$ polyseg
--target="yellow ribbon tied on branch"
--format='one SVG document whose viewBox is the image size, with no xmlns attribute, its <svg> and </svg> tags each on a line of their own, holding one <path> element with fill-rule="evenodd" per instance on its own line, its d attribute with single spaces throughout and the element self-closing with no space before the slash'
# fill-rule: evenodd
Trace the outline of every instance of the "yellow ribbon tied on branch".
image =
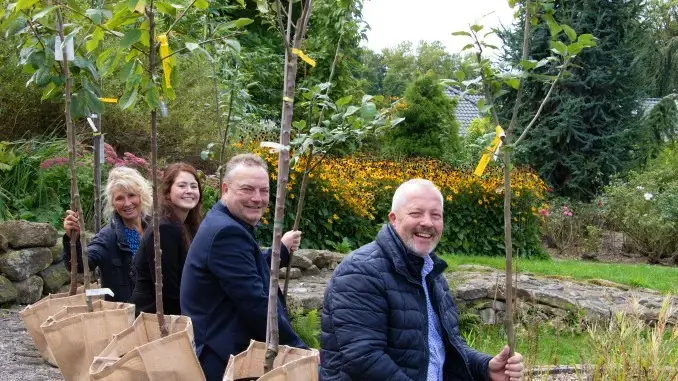
<svg viewBox="0 0 678 381">
<path fill-rule="evenodd" d="M 504 130 L 500 126 L 496 126 L 495 133 L 495 137 L 490 145 L 487 149 L 485 154 L 483 154 L 474 172 L 475 175 L 481 177 L 487 165 L 493 156 L 496 158 L 499 149 L 502 143 L 501 138 L 505 136 Z"/>
<path fill-rule="evenodd" d="M 170 76 L 171 74 L 172 66 L 170 62 L 167 58 L 170 54 L 170 51 L 168 43 L 168 37 L 164 34 L 162 34 L 157 37 L 157 39 L 160 44 L 160 59 L 161 57 L 165 84 L 166 88 L 171 88 Z"/>
<path fill-rule="evenodd" d="M 304 52 L 299 49 L 295 48 L 292 48 L 291 52 L 295 54 L 298 56 L 305 62 L 311 66 L 314 67 L 316 66 L 316 61 L 307 56 Z"/>
<path fill-rule="evenodd" d="M 99 98 L 100 101 L 106 103 L 117 103 L 118 101 L 118 99 L 116 98 Z"/>
</svg>

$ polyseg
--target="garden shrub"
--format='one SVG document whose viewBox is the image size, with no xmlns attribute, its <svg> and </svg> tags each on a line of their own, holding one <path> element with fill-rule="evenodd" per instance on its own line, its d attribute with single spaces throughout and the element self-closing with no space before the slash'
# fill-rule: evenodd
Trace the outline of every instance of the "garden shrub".
<svg viewBox="0 0 678 381">
<path fill-rule="evenodd" d="M 368 156 L 325 159 L 310 176 L 301 226 L 304 236 L 301 247 L 332 248 L 337 242 L 348 241 L 354 249 L 373 240 L 381 225 L 386 222 L 393 194 L 398 185 L 404 181 L 416 177 L 430 179 L 440 188 L 444 198 L 445 225 L 438 251 L 462 254 L 504 255 L 503 204 L 503 178 L 500 168 L 492 168 L 480 179 L 470 172 L 458 171 L 438 160 L 426 159 L 412 159 L 401 162 L 378 160 Z M 525 169 L 514 169 L 512 178 L 513 202 L 513 239 L 515 255 L 525 257 L 541 257 L 546 255 L 540 247 L 538 206 L 543 202 L 546 186 L 534 172 Z M 284 229 L 291 229 L 296 209 L 296 199 L 304 165 L 299 162 L 290 172 L 285 212 Z M 273 207 L 265 213 L 258 235 L 262 243 L 270 242 L 272 235 L 272 225 Z M 271 190 L 275 193 L 278 156 L 259 149 L 254 149 L 268 161 L 271 175 Z"/>
<path fill-rule="evenodd" d="M 655 263 L 675 253 L 678 249 L 678 236 L 676 232 L 678 228 L 678 145 L 674 145 L 663 150 L 659 156 L 649 162 L 646 171 L 632 171 L 626 180 L 616 178 L 605 190 L 608 199 L 611 219 L 615 224 L 617 229 L 624 232 L 630 239 L 633 249 L 648 257 L 650 262 Z"/>
</svg>

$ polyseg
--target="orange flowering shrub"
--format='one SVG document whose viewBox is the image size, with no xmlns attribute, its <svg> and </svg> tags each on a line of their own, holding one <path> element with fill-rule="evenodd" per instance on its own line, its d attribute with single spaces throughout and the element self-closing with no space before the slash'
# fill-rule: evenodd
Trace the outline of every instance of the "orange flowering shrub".
<svg viewBox="0 0 678 381">
<path fill-rule="evenodd" d="M 425 159 L 411 159 L 401 162 L 384 161 L 365 156 L 358 157 L 326 158 L 310 176 L 300 230 L 304 232 L 302 247 L 326 248 L 331 249 L 346 238 L 354 248 L 373 240 L 381 225 L 386 222 L 394 191 L 400 183 L 413 178 L 424 178 L 430 180 L 439 187 L 444 198 L 445 225 L 438 251 L 471 254 L 504 255 L 503 204 L 503 176 L 500 168 L 490 166 L 481 179 L 469 172 L 456 170 L 441 161 Z M 525 169 L 513 169 L 511 186 L 513 194 L 512 208 L 514 252 L 520 256 L 543 256 L 545 252 L 540 248 L 538 207 L 543 204 L 546 188 L 542 180 L 532 171 Z M 290 229 L 293 224 L 304 166 L 302 161 L 290 171 L 285 212 L 285 229 Z M 271 194 L 275 195 L 277 183 L 277 168 L 278 154 L 253 145 L 251 151 L 260 155 L 268 162 L 271 179 Z M 272 235 L 274 195 L 271 200 L 271 206 L 265 215 L 258 233 L 262 243 L 270 243 Z"/>
</svg>

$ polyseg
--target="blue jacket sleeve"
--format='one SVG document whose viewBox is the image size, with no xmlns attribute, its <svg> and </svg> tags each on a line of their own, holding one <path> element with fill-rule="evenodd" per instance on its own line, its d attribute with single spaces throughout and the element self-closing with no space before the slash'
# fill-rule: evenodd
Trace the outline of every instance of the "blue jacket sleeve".
<svg viewBox="0 0 678 381">
<path fill-rule="evenodd" d="M 351 379 L 407 381 L 411 380 L 390 357 L 385 351 L 387 344 L 387 332 L 389 313 L 385 295 L 386 291 L 385 284 L 378 270 L 371 263 L 352 261 L 349 266 L 345 266 L 342 270 L 335 275 L 330 286 L 330 291 L 327 295 L 330 308 L 330 321 L 334 328 L 335 338 L 344 362 L 342 370 L 348 374 Z"/>
<path fill-rule="evenodd" d="M 105 241 L 98 233 L 87 246 L 87 254 L 89 267 L 90 271 L 93 271 L 95 267 L 100 266 L 103 257 L 107 251 Z M 62 238 L 62 258 L 65 266 L 70 271 L 71 262 L 70 243 L 70 239 L 65 233 Z M 82 250 L 80 242 L 80 238 L 76 241 L 78 272 L 83 273 Z"/>
<path fill-rule="evenodd" d="M 289 252 L 285 245 L 281 243 L 280 262 L 280 267 L 286 267 L 289 261 Z M 263 254 L 268 264 L 268 268 L 270 269 L 271 265 L 272 252 L 272 248 L 268 248 Z"/>
<path fill-rule="evenodd" d="M 250 244 L 238 229 L 234 227 L 226 227 L 220 231 L 214 239 L 208 255 L 208 265 L 210 269 L 218 278 L 222 289 L 237 307 L 237 313 L 246 327 L 251 338 L 258 341 L 265 341 L 266 336 L 268 301 L 268 284 L 264 284 L 264 278 L 258 273 L 254 255 L 259 255 L 258 247 Z M 279 312 L 278 317 L 279 337 L 280 343 L 305 348 L 306 346 L 293 330 L 289 322 Z"/>
</svg>

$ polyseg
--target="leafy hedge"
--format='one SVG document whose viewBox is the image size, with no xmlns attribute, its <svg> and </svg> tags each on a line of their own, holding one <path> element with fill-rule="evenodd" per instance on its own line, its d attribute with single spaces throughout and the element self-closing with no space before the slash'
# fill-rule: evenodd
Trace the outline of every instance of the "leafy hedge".
<svg viewBox="0 0 678 381">
<path fill-rule="evenodd" d="M 468 172 L 457 171 L 440 161 L 425 159 L 413 159 L 403 162 L 383 161 L 364 156 L 341 158 L 327 158 L 311 175 L 300 229 L 304 232 L 302 247 L 319 247 L 336 248 L 340 242 L 349 243 L 353 249 L 373 240 L 381 225 L 386 222 L 395 188 L 405 180 L 418 177 L 429 179 L 439 186 L 445 199 L 444 209 L 445 217 L 444 233 L 438 251 L 465 254 L 504 255 L 503 206 L 503 183 L 501 171 L 497 168 L 491 168 L 481 179 Z M 545 255 L 540 246 L 538 206 L 543 202 L 546 187 L 540 178 L 530 170 L 515 169 L 512 176 L 513 202 L 513 241 L 516 255 L 524 257 L 541 257 Z M 285 211 L 285 230 L 293 225 L 296 202 L 304 164 L 300 161 L 290 175 Z M 265 214 L 258 234 L 262 244 L 270 244 L 272 233 L 272 220 L 273 206 Z M 255 149 L 270 164 L 271 190 L 276 188 L 277 155 Z"/>
</svg>

